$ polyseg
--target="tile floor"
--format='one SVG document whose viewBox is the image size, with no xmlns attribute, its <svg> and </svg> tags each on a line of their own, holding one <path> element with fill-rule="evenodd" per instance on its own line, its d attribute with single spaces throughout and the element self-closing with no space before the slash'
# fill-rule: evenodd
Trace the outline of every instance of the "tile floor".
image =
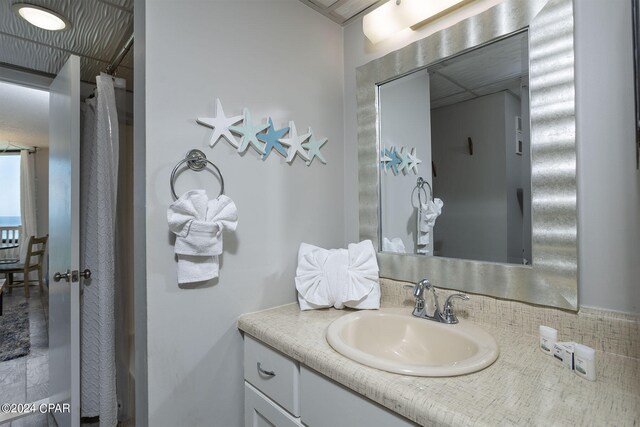
<svg viewBox="0 0 640 427">
<path fill-rule="evenodd" d="M 14 288 L 10 295 L 5 289 L 4 300 L 4 307 L 18 304 L 26 300 L 29 304 L 29 322 L 31 346 L 30 353 L 26 356 L 8 361 L 0 362 L 0 403 L 27 403 L 48 397 L 48 383 L 49 379 L 48 362 L 48 295 L 46 287 L 42 296 L 37 287 L 32 286 L 30 290 L 31 298 L 25 299 L 23 288 Z M 0 427 L 40 427 L 57 426 L 52 417 L 45 414 L 35 414 L 8 423 L 4 423 Z"/>
<path fill-rule="evenodd" d="M 48 382 L 49 378 L 48 365 L 48 295 L 46 286 L 43 294 L 41 295 L 38 288 L 32 286 L 30 290 L 31 298 L 25 299 L 23 288 L 14 288 L 10 295 L 5 289 L 3 307 L 8 307 L 26 300 L 29 304 L 30 339 L 31 343 L 30 353 L 26 356 L 8 361 L 0 362 L 0 403 L 27 403 L 48 397 Z M 0 427 L 57 427 L 57 423 L 50 414 L 35 414 L 7 423 L 0 424 Z M 100 425 L 97 421 L 93 423 L 82 422 L 81 427 L 94 427 Z M 121 426 L 132 426 L 133 422 L 117 424 Z"/>
</svg>

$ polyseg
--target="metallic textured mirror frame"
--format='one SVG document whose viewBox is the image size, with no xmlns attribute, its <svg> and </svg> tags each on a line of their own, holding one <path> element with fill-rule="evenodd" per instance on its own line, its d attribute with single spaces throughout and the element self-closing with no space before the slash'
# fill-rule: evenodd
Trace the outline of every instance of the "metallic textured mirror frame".
<svg viewBox="0 0 640 427">
<path fill-rule="evenodd" d="M 436 286 L 577 311 L 577 215 L 574 60 L 574 29 L 572 0 L 507 0 L 497 6 L 358 68 L 357 77 L 359 186 L 359 230 L 361 239 L 371 239 L 378 248 L 380 240 L 379 216 L 380 180 L 379 159 L 378 86 L 451 56 L 504 37 L 529 27 L 531 143 L 532 167 L 532 222 L 533 266 L 524 266 L 414 255 L 401 255 L 379 252 L 380 276 L 413 283 L 427 276 Z"/>
</svg>

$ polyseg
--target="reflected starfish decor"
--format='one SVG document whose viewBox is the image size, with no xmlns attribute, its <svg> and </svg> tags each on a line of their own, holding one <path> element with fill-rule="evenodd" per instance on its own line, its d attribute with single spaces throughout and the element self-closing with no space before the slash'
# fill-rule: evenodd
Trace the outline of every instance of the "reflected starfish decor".
<svg viewBox="0 0 640 427">
<path fill-rule="evenodd" d="M 387 168 L 388 162 L 392 160 L 391 159 L 387 154 L 387 149 L 383 147 L 380 151 L 380 165 L 383 170 L 386 174 L 388 171 L 388 166 Z"/>
<path fill-rule="evenodd" d="M 386 174 L 390 169 L 396 176 L 400 171 L 405 175 L 412 171 L 416 175 L 418 171 L 418 165 L 423 162 L 416 156 L 416 147 L 401 147 L 399 148 L 395 147 L 387 148 L 383 147 L 380 151 L 380 166 Z"/>
<path fill-rule="evenodd" d="M 391 160 L 387 163 L 387 167 L 392 171 L 394 175 L 398 175 L 398 167 L 401 163 L 401 160 L 397 153 L 396 149 L 392 147 L 391 150 L 387 150 L 387 156 L 389 156 Z"/>
<path fill-rule="evenodd" d="M 407 168 L 407 173 L 409 170 L 413 170 L 414 174 L 418 174 L 418 164 L 422 163 L 422 160 L 418 159 L 416 155 L 416 149 L 415 147 L 411 149 L 411 151 L 407 153 L 407 156 L 409 160 L 409 164 Z"/>
<path fill-rule="evenodd" d="M 402 147 L 400 151 L 399 153 L 398 151 L 398 156 L 401 160 L 401 164 L 398 166 L 398 170 L 403 172 L 404 176 L 408 173 L 411 160 L 409 156 L 409 151 L 406 147 Z"/>
</svg>

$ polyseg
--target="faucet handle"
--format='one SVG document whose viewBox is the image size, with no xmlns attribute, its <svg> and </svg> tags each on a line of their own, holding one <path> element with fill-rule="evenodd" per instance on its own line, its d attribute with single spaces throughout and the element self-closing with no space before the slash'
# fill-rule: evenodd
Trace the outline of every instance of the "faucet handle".
<svg viewBox="0 0 640 427">
<path fill-rule="evenodd" d="M 444 306 L 443 313 L 443 317 L 444 323 L 453 324 L 458 323 L 458 320 L 454 313 L 453 308 L 453 301 L 451 301 L 455 298 L 465 300 L 469 300 L 469 296 L 465 294 L 459 293 L 451 294 L 446 300 Z"/>
<path fill-rule="evenodd" d="M 417 299 L 422 297 L 425 290 L 433 289 L 432 288 L 432 286 L 428 279 L 425 278 L 420 281 L 416 283 L 414 290 L 414 295 Z"/>
</svg>

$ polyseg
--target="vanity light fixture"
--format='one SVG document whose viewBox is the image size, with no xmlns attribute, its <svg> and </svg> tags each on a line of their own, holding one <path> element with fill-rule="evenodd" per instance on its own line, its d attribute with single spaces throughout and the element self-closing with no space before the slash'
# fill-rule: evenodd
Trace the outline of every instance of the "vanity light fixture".
<svg viewBox="0 0 640 427">
<path fill-rule="evenodd" d="M 408 28 L 416 29 L 418 27 L 443 16 L 473 0 L 390 0 L 371 12 L 365 15 L 363 19 L 363 31 L 366 37 L 374 44 L 379 42 L 387 38 L 396 33 Z"/>
<path fill-rule="evenodd" d="M 16 15 L 24 19 L 31 24 L 40 28 L 51 31 L 60 31 L 69 29 L 71 27 L 71 23 L 63 16 L 51 10 L 38 6 L 26 3 L 17 3 L 12 5 L 12 9 Z"/>
</svg>

